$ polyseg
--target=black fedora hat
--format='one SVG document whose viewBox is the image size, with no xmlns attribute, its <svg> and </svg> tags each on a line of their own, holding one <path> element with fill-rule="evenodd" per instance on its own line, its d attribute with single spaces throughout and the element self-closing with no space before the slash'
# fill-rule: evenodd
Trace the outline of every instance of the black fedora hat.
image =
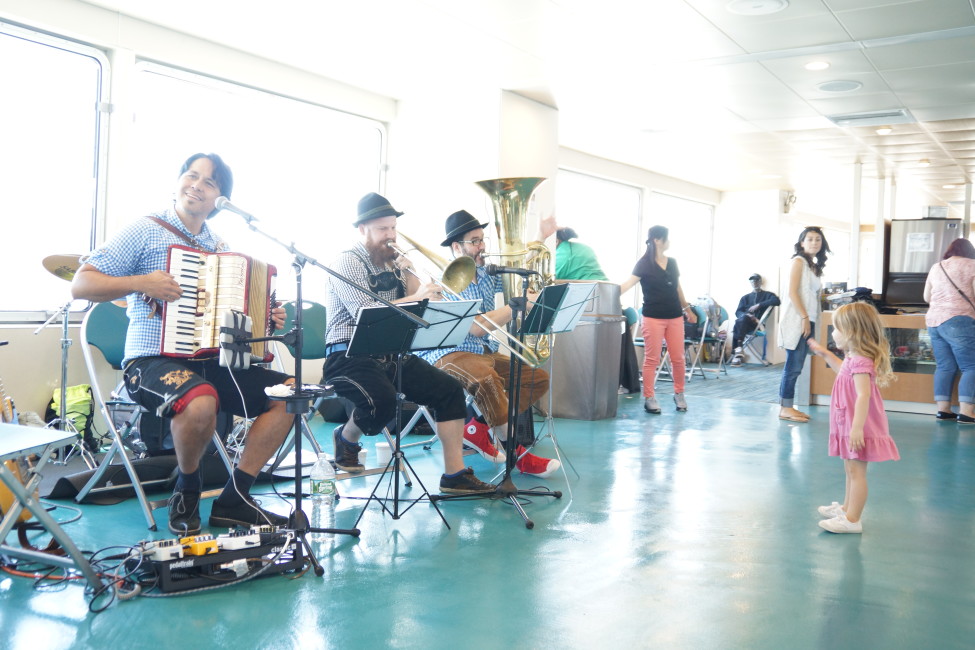
<svg viewBox="0 0 975 650">
<path fill-rule="evenodd" d="M 403 213 L 394 209 L 386 198 L 373 192 L 366 195 L 358 202 L 357 219 L 353 222 L 353 226 L 358 226 L 367 221 L 381 217 L 392 216 L 400 217 Z"/>
<path fill-rule="evenodd" d="M 443 246 L 449 246 L 460 237 L 464 234 L 478 228 L 485 228 L 489 223 L 479 223 L 478 220 L 465 210 L 460 210 L 450 215 L 447 219 L 445 224 L 446 238 L 441 244 Z"/>
</svg>

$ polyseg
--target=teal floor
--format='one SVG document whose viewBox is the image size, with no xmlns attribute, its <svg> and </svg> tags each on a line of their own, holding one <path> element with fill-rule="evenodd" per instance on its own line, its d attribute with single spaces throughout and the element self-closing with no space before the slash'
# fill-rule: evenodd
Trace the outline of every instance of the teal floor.
<svg viewBox="0 0 975 650">
<path fill-rule="evenodd" d="M 92 615 L 81 583 L 38 590 L 29 579 L 0 574 L 0 648 L 608 648 L 972 648 L 975 634 L 975 429 L 935 421 L 931 416 L 890 414 L 891 428 L 904 459 L 872 466 L 863 535 L 832 535 L 818 528 L 816 506 L 843 498 L 842 462 L 826 457 L 827 411 L 814 406 L 810 425 L 793 425 L 777 420 L 775 404 L 690 396 L 688 413 L 644 414 L 640 396 L 622 396 L 616 419 L 591 422 L 555 420 L 555 431 L 562 453 L 575 467 L 544 482 L 564 497 L 534 496 L 523 505 L 535 524 L 530 531 L 510 504 L 487 500 L 442 502 L 449 531 L 428 502 L 419 504 L 396 520 L 370 504 L 360 524 L 361 537 L 331 536 L 312 540 L 326 575 L 272 576 L 204 594 L 161 597 L 139 596 Z M 82 506 L 82 517 L 65 528 L 80 547 L 91 551 L 169 535 L 148 532 L 134 500 L 115 506 Z M 435 488 L 441 468 L 439 450 L 408 449 L 409 458 L 427 487 Z M 363 502 L 343 498 L 336 512 L 336 526 L 352 526 Z M 367 496 L 377 478 L 340 481 L 342 494 Z M 487 479 L 493 466 L 476 457 L 468 457 L 478 474 Z M 286 513 L 291 502 L 262 496 L 270 508 Z M 543 482 L 515 474 L 516 484 L 527 489 Z M 332 426 L 314 421 L 322 440 Z M 552 439 L 543 439 L 540 450 L 552 454 Z M 59 519 L 72 514 L 59 507 Z"/>
</svg>

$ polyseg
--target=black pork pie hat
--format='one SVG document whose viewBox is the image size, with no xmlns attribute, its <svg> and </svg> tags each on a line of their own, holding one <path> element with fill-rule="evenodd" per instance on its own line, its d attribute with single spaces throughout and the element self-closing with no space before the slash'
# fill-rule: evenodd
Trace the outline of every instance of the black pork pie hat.
<svg viewBox="0 0 975 650">
<path fill-rule="evenodd" d="M 368 221 L 378 218 L 389 216 L 400 216 L 405 213 L 394 209 L 386 198 L 373 192 L 366 195 L 358 202 L 357 218 L 352 225 L 356 227 Z"/>
<path fill-rule="evenodd" d="M 440 245 L 448 247 L 466 233 L 479 228 L 483 228 L 487 227 L 488 223 L 479 223 L 478 220 L 465 210 L 461 210 L 450 215 L 447 219 L 445 224 L 446 238 Z"/>
</svg>

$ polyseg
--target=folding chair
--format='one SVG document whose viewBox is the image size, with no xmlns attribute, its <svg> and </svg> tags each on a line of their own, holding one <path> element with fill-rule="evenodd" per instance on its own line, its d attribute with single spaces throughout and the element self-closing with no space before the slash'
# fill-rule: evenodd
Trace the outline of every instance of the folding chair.
<svg viewBox="0 0 975 650">
<path fill-rule="evenodd" d="M 698 305 L 690 304 L 701 327 L 701 333 L 699 338 L 685 339 L 685 344 L 692 347 L 691 362 L 688 367 L 687 374 L 688 379 L 692 378 L 695 373 L 700 373 L 701 377 L 706 379 L 706 373 L 711 372 L 717 374 L 722 373 L 727 374 L 727 369 L 724 364 L 725 352 L 725 340 L 715 336 L 709 336 L 710 324 L 710 318 L 706 311 Z M 705 368 L 702 364 L 705 346 L 711 346 L 719 348 L 717 366 L 713 368 Z M 727 312 L 721 307 L 721 316 L 723 320 L 727 320 Z"/>
<path fill-rule="evenodd" d="M 130 401 L 120 399 L 117 394 L 122 383 L 105 399 L 98 378 L 96 362 L 93 349 L 98 349 L 108 364 L 116 370 L 121 370 L 128 319 L 124 308 L 109 302 L 94 305 L 88 312 L 82 323 L 80 336 L 82 350 L 95 400 L 106 421 L 112 443 L 89 480 L 74 498 L 79 504 L 89 494 L 124 488 L 133 488 L 150 530 L 157 530 L 152 510 L 159 502 L 150 503 L 146 498 L 144 487 L 166 484 L 170 479 L 140 481 L 126 450 L 129 445 L 144 410 Z M 129 484 L 114 482 L 110 485 L 96 487 L 117 455 L 129 479 Z M 214 432 L 214 443 L 229 472 L 234 468 L 218 434 Z M 118 408 L 133 412 L 120 431 L 115 424 L 113 414 Z"/>
<path fill-rule="evenodd" d="M 767 352 L 767 345 L 766 324 L 775 306 L 773 305 L 766 308 L 759 319 L 758 323 L 755 330 L 744 337 L 742 341 L 742 350 L 746 349 L 765 366 L 772 365 L 766 358 Z M 760 354 L 755 346 L 758 338 L 762 338 L 762 350 Z"/>
</svg>

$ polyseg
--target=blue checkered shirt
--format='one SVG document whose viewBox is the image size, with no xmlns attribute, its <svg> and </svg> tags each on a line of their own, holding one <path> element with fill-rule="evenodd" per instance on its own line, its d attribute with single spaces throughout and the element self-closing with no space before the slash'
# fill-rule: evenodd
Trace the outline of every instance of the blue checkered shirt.
<svg viewBox="0 0 975 650">
<path fill-rule="evenodd" d="M 188 245 L 173 233 L 147 218 L 142 217 L 127 226 L 113 237 L 81 260 L 104 274 L 118 277 L 146 275 L 155 271 L 166 269 L 170 245 Z M 126 337 L 124 364 L 135 358 L 160 355 L 162 332 L 162 319 L 160 315 L 150 316 L 150 307 L 139 292 L 126 295 L 129 324 Z M 152 215 L 168 222 L 196 243 L 200 248 L 209 252 L 226 252 L 226 244 L 210 230 L 205 222 L 199 235 L 190 234 L 174 210 L 170 209 Z"/>
<path fill-rule="evenodd" d="M 503 284 L 500 276 L 489 276 L 483 267 L 477 267 L 474 281 L 460 294 L 461 298 L 467 300 L 481 300 L 480 310 L 482 313 L 492 311 L 495 307 L 495 295 L 503 290 Z M 497 341 L 492 336 L 486 335 L 479 337 L 469 333 L 462 343 L 458 347 L 417 352 L 417 354 L 431 364 L 433 364 L 442 357 L 453 352 L 461 351 L 479 354 L 483 354 L 485 345 L 493 352 L 497 352 L 499 346 Z M 446 293 L 445 298 L 449 300 L 456 300 Z"/>
<path fill-rule="evenodd" d="M 361 308 L 384 305 L 335 277 L 328 276 L 329 289 L 326 300 L 327 323 L 326 328 L 326 344 L 348 342 L 352 337 Z M 352 249 L 342 252 L 336 260 L 331 264 L 330 268 L 362 287 L 369 288 L 368 276 L 386 271 L 395 271 L 400 279 L 399 288 L 388 291 L 376 291 L 377 295 L 391 302 L 405 296 L 406 288 L 406 279 L 392 264 L 380 268 L 373 263 L 364 245 L 358 242 Z"/>
</svg>

